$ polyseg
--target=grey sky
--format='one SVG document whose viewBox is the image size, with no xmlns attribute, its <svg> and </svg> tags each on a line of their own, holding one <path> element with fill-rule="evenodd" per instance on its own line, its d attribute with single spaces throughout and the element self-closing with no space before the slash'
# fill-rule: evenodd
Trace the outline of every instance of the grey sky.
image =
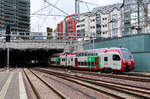
<svg viewBox="0 0 150 99">
<path fill-rule="evenodd" d="M 46 27 L 51 27 L 55 29 L 56 28 L 56 24 L 61 21 L 62 21 L 64 17 L 58 17 L 52 16 L 54 17 L 50 16 L 46 18 L 48 19 L 44 22 L 44 20 L 46 16 L 41 16 L 35 17 L 35 16 L 33 17 L 32 15 L 31 20 L 31 31 L 40 31 L 44 32 L 46 31 Z M 58 0 L 58 2 L 56 6 L 58 7 L 69 14 L 73 14 L 74 12 L 74 10 L 75 0 Z M 47 6 L 48 4 L 43 2 L 45 1 L 43 0 L 31 0 L 31 14 L 43 7 Z M 108 4 L 112 4 L 120 2 L 121 4 L 122 0 L 82 0 L 84 1 L 97 4 L 101 6 L 108 5 Z M 87 6 L 81 2 L 80 7 L 81 12 L 87 12 L 89 7 L 90 12 L 94 7 L 96 7 L 98 6 L 88 5 L 88 9 Z M 48 14 L 49 12 L 52 8 L 52 6 L 49 6 L 49 7 L 39 12 L 38 14 Z M 66 15 L 64 14 L 58 10 L 54 8 L 52 12 L 50 13 L 53 15 Z M 46 0 L 53 4 L 55 4 L 57 0 Z"/>
</svg>

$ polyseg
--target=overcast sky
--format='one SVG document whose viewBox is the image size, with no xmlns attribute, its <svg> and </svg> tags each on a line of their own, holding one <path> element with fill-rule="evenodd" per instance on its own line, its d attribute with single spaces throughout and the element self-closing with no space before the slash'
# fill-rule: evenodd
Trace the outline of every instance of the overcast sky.
<svg viewBox="0 0 150 99">
<path fill-rule="evenodd" d="M 32 16 L 31 19 L 31 31 L 37 32 L 39 31 L 44 32 L 46 31 L 46 27 L 50 27 L 55 29 L 57 24 L 58 23 L 64 19 L 64 17 L 50 16 L 49 17 L 43 16 Z M 46 0 L 49 2 L 54 5 L 57 1 L 57 5 L 56 6 L 62 10 L 69 14 L 73 14 L 75 11 L 75 0 Z M 37 11 L 43 7 L 47 6 L 48 4 L 43 1 L 45 0 L 31 0 L 31 14 L 32 14 Z M 123 0 L 82 0 L 90 3 L 99 4 L 97 5 L 101 6 L 117 3 L 122 3 Z M 64 14 L 60 11 L 55 8 L 51 7 L 53 6 L 50 6 L 45 9 L 37 13 L 38 14 L 47 14 L 52 10 L 51 15 L 66 15 Z M 98 7 L 99 6 L 89 5 L 87 6 L 86 4 L 82 3 L 80 3 L 80 11 L 82 12 L 86 12 L 91 11 L 94 7 Z M 53 8 L 53 10 L 51 9 Z"/>
</svg>

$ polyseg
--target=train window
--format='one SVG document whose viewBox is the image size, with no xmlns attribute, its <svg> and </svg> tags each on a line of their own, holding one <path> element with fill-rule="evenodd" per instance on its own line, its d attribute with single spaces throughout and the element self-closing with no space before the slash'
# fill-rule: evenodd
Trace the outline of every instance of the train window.
<svg viewBox="0 0 150 99">
<path fill-rule="evenodd" d="M 120 61 L 121 60 L 119 55 L 113 55 L 113 60 L 116 61 Z"/>
<path fill-rule="evenodd" d="M 108 61 L 108 57 L 104 57 L 104 61 Z"/>
<path fill-rule="evenodd" d="M 87 66 L 87 62 L 85 62 L 85 66 Z"/>
<path fill-rule="evenodd" d="M 64 57 L 62 60 L 63 61 L 65 61 Z"/>
<path fill-rule="evenodd" d="M 85 56 L 85 53 L 82 53 L 82 56 Z"/>
<path fill-rule="evenodd" d="M 78 58 L 80 55 L 80 53 L 78 53 Z"/>
<path fill-rule="evenodd" d="M 84 65 L 84 62 L 81 62 L 81 65 Z"/>
<path fill-rule="evenodd" d="M 82 53 L 80 53 L 79 56 L 82 56 Z"/>
<path fill-rule="evenodd" d="M 85 53 L 85 56 L 87 56 L 87 53 Z"/>
<path fill-rule="evenodd" d="M 80 53 L 78 53 L 78 56 L 80 56 Z"/>
<path fill-rule="evenodd" d="M 83 56 L 85 56 L 83 52 L 82 55 Z"/>
<path fill-rule="evenodd" d="M 80 62 L 78 62 L 78 65 L 80 65 Z"/>
<path fill-rule="evenodd" d="M 92 56 L 92 53 L 89 53 L 89 56 Z"/>
<path fill-rule="evenodd" d="M 82 64 L 84 67 L 85 63 L 85 62 L 83 62 Z"/>
<path fill-rule="evenodd" d="M 92 62 L 92 66 L 95 66 L 94 62 Z"/>
</svg>

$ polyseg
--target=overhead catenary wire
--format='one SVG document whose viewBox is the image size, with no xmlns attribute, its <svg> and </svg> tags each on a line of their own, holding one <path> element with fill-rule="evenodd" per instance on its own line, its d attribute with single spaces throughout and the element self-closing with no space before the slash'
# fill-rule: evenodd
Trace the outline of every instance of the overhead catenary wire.
<svg viewBox="0 0 150 99">
<path fill-rule="evenodd" d="M 67 15 L 70 15 L 56 6 L 52 4 L 46 0 L 43 1 L 45 2 L 57 9 Z"/>
<path fill-rule="evenodd" d="M 84 3 L 97 6 L 101 6 L 100 5 L 92 3 L 86 2 L 87 1 L 78 0 L 82 3 Z"/>
<path fill-rule="evenodd" d="M 41 23 L 41 27 L 43 23 L 44 24 L 48 17 L 47 15 L 44 19 L 45 20 Z M 50 15 L 54 8 L 53 6 L 52 8 L 49 12 L 48 14 Z M 60 0 L 57 0 L 55 4 L 53 5 L 56 6 L 59 1 Z M 63 15 L 63 17 L 64 17 L 64 16 Z"/>
<path fill-rule="evenodd" d="M 48 5 L 40 9 L 32 14 L 30 15 L 37 15 L 35 14 L 39 12 L 44 9 L 45 9 L 51 5 Z"/>
<path fill-rule="evenodd" d="M 31 18 L 33 16 L 47 16 L 47 17 L 51 16 L 64 17 L 65 17 L 65 15 L 61 15 L 51 14 L 31 14 Z"/>
</svg>

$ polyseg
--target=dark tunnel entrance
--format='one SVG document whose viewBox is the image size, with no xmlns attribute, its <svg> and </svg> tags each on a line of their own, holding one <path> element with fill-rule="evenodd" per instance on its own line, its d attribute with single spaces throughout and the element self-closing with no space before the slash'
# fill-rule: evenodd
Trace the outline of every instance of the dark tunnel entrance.
<svg viewBox="0 0 150 99">
<path fill-rule="evenodd" d="M 38 50 L 33 50 L 29 49 L 27 50 L 22 50 L 10 49 L 9 53 L 10 53 L 9 57 L 10 67 L 26 67 L 41 66 L 48 66 L 48 60 L 49 56 L 50 56 L 55 53 L 59 53 L 64 51 L 62 50 L 46 50 L 42 49 Z M 7 50 L 5 50 L 1 49 L 0 52 L 0 67 L 6 67 L 7 61 Z"/>
</svg>

